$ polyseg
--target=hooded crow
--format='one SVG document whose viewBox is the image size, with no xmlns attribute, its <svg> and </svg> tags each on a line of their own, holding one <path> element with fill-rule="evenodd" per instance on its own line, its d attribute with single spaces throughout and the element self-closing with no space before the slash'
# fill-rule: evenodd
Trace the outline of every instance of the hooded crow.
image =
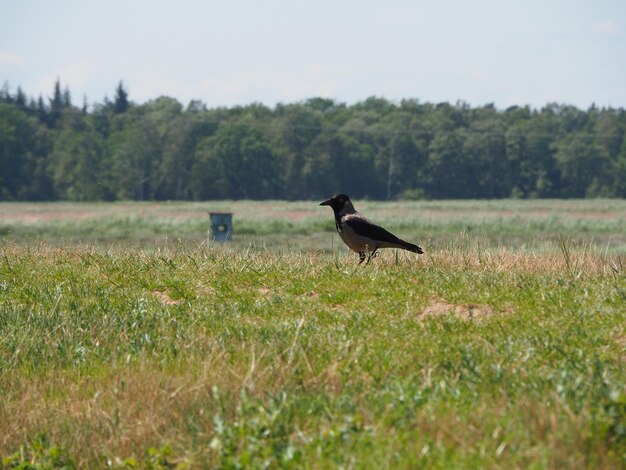
<svg viewBox="0 0 626 470">
<path fill-rule="evenodd" d="M 359 254 L 360 264 L 367 259 L 367 264 L 380 248 L 399 248 L 420 254 L 424 252 L 419 246 L 403 241 L 385 229 L 376 225 L 357 211 L 348 196 L 344 194 L 340 194 L 320 203 L 320 206 L 326 205 L 332 207 L 335 218 L 336 228 L 341 238 L 348 247 Z"/>
</svg>

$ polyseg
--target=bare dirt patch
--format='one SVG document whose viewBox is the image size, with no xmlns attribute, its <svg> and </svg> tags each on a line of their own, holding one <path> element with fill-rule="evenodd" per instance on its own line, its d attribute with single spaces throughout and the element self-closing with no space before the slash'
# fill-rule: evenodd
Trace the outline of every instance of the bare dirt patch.
<svg viewBox="0 0 626 470">
<path fill-rule="evenodd" d="M 257 289 L 257 290 L 260 295 L 260 296 L 267 297 L 271 295 L 272 294 L 272 290 L 269 288 L 264 286 Z"/>
<path fill-rule="evenodd" d="M 490 305 L 470 304 L 452 304 L 441 299 L 433 298 L 420 313 L 420 318 L 434 317 L 449 314 L 454 314 L 461 318 L 467 320 L 478 319 L 495 314 L 494 313 L 494 309 Z"/>
<path fill-rule="evenodd" d="M 7 222 L 19 222 L 25 224 L 32 224 L 40 222 L 53 221 L 78 221 L 102 216 L 103 214 L 99 212 L 85 211 L 81 210 L 63 211 L 57 211 L 52 210 L 48 211 L 35 211 L 29 212 L 25 211 L 21 213 L 7 213 L 0 215 L 0 221 Z"/>
<path fill-rule="evenodd" d="M 175 299 L 171 298 L 167 292 L 163 292 L 158 290 L 155 290 L 151 292 L 153 296 L 155 296 L 162 304 L 167 305 L 179 305 L 183 303 L 183 299 Z"/>
<path fill-rule="evenodd" d="M 477 221 L 492 219 L 531 219 L 548 220 L 554 218 L 569 220 L 601 221 L 621 219 L 625 212 L 618 207 L 605 208 L 598 203 L 588 203 L 584 201 L 576 201 L 576 203 L 568 203 L 564 201 L 559 201 L 554 207 L 536 207 L 529 204 L 525 207 L 509 208 L 469 207 L 465 205 L 431 208 L 427 207 L 408 207 L 404 206 L 392 207 L 374 207 L 364 210 L 374 219 L 418 218 L 422 220 L 443 220 L 451 218 L 465 218 L 470 212 L 472 220 Z"/>
<path fill-rule="evenodd" d="M 288 211 L 282 211 L 281 215 L 285 218 L 292 220 L 300 220 L 308 218 L 312 216 L 312 215 L 311 211 L 301 210 L 290 210 Z"/>
</svg>

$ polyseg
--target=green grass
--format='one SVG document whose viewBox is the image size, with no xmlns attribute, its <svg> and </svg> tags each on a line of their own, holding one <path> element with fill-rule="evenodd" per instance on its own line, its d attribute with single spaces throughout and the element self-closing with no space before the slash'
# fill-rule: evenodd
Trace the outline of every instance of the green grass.
<svg viewBox="0 0 626 470">
<path fill-rule="evenodd" d="M 31 244 L 41 241 L 51 244 L 95 244 L 99 246 L 148 248 L 179 240 L 198 243 L 206 242 L 209 228 L 208 211 L 229 211 L 234 213 L 234 243 L 236 247 L 260 246 L 275 251 L 311 249 L 333 251 L 334 222 L 330 210 L 314 202 L 254 201 L 221 201 L 201 203 L 59 203 L 30 204 L 20 203 L 0 203 L 0 238 Z M 555 241 L 565 238 L 582 243 L 590 242 L 612 252 L 626 253 L 626 200 L 496 200 L 490 201 L 354 202 L 369 217 L 406 239 L 438 248 L 457 243 L 460 237 L 469 236 L 487 246 L 515 249 L 551 250 Z"/>
<path fill-rule="evenodd" d="M 521 249 L 534 244 L 532 237 L 510 248 L 464 233 L 453 238 L 447 227 L 435 228 L 424 256 L 388 251 L 367 266 L 357 267 L 356 255 L 346 255 L 322 224 L 318 234 L 302 235 L 302 250 L 281 243 L 220 245 L 193 238 L 164 242 L 151 230 L 168 222 L 147 216 L 146 241 L 134 243 L 132 238 L 92 245 L 44 236 L 0 241 L 0 457 L 3 466 L 151 468 L 268 468 L 618 468 L 626 463 L 626 259 L 619 247 L 600 245 L 577 233 L 546 233 L 540 249 Z M 261 220 L 261 229 L 279 219 L 267 205 L 258 204 L 240 222 Z M 412 211 L 418 206 L 367 203 L 368 213 L 384 216 L 385 210 Z M 182 208 L 205 218 L 206 205 L 178 205 L 172 227 L 195 223 L 180 221 Z M 459 210 L 490 211 L 487 203 L 449 204 Z M 294 225 L 321 224 L 320 220 L 293 219 Z M 560 227 L 569 225 L 564 208 Z M 95 205 L 94 210 L 109 211 L 111 206 Z"/>
</svg>

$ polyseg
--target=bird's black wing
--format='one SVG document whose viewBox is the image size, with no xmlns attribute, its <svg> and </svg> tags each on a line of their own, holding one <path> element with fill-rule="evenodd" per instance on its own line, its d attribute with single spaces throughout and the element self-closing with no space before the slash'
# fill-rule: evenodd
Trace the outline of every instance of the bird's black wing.
<svg viewBox="0 0 626 470">
<path fill-rule="evenodd" d="M 360 236 L 367 237 L 373 240 L 384 242 L 403 244 L 403 241 L 385 229 L 370 222 L 354 218 L 350 218 L 344 221 L 349 227 L 353 229 L 356 234 Z"/>
</svg>

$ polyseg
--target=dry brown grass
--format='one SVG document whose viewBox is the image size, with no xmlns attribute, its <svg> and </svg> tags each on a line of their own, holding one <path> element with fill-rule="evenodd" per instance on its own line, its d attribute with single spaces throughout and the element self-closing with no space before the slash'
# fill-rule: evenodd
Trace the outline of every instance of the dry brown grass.
<svg viewBox="0 0 626 470">
<path fill-rule="evenodd" d="M 165 291 L 155 290 L 150 293 L 159 300 L 162 304 L 167 305 L 179 305 L 183 303 L 183 299 L 173 299 L 170 293 Z"/>
<path fill-rule="evenodd" d="M 622 354 L 620 358 L 623 363 L 626 363 L 626 333 L 623 333 L 616 338 L 616 342 L 618 345 L 622 350 Z"/>
<path fill-rule="evenodd" d="M 178 373 L 166 372 L 148 363 L 114 367 L 99 376 L 74 377 L 71 372 L 51 373 L 28 381 L 6 374 L 1 387 L 6 391 L 0 410 L 0 455 L 6 456 L 24 442 L 29 442 L 39 433 L 45 431 L 54 442 L 63 442 L 71 455 L 81 457 L 77 464 L 82 467 L 104 455 L 141 458 L 149 446 L 159 447 L 163 442 L 169 442 L 180 457 L 190 457 L 184 452 L 192 452 L 194 458 L 206 459 L 210 457 L 210 449 L 195 449 L 188 435 L 180 431 L 190 424 L 184 420 L 193 416 L 194 439 L 209 442 L 213 432 L 213 417 L 216 410 L 212 390 L 217 384 L 224 395 L 236 397 L 243 386 L 252 392 L 257 387 L 264 392 L 279 388 L 284 382 L 282 374 L 276 375 L 276 368 L 282 364 L 269 364 L 262 353 L 248 363 L 245 359 L 237 364 L 229 363 L 223 354 L 217 353 L 208 358 L 204 364 L 181 364 Z"/>
<path fill-rule="evenodd" d="M 197 393 L 210 393 L 201 389 L 202 381 L 191 382 L 188 376 L 170 376 L 141 367 L 127 367 L 105 376 L 74 378 L 60 374 L 42 377 L 37 380 L 17 381 L 15 386 L 7 392 L 5 405 L 0 408 L 0 426 L 7 431 L 0 436 L 0 453 L 6 455 L 22 443 L 31 441 L 37 433 L 46 431 L 55 442 L 64 442 L 69 453 L 85 460 L 77 462 L 81 467 L 103 455 L 126 457 L 136 455 L 138 450 L 150 445 L 157 445 L 164 438 L 176 438 L 175 434 L 168 435 L 168 430 L 172 430 L 183 424 L 179 420 L 189 412 L 185 408 L 192 405 L 192 401 L 176 399 L 182 387 L 193 387 Z M 20 388 L 20 382 L 28 385 Z"/>
<path fill-rule="evenodd" d="M 494 310 L 492 306 L 488 305 L 472 304 L 452 304 L 445 301 L 445 300 L 434 298 L 429 301 L 429 302 L 420 314 L 420 318 L 425 318 L 449 314 L 453 314 L 463 319 L 468 320 L 479 319 L 485 316 L 490 316 L 494 314 Z"/>
<path fill-rule="evenodd" d="M 558 251 L 542 252 L 526 252 L 510 251 L 505 248 L 492 250 L 469 249 L 457 248 L 439 250 L 428 252 L 419 260 L 424 264 L 448 269 L 463 270 L 467 269 L 478 272 L 515 273 L 542 274 L 540 275 L 569 273 L 575 276 L 584 276 L 610 275 L 616 272 L 623 273 L 626 267 L 626 257 L 619 255 L 613 255 L 603 254 L 585 247 L 571 249 L 566 255 Z"/>
<path fill-rule="evenodd" d="M 18 372 L 4 374 L 0 380 L 0 389 L 5 391 L 0 407 L 0 456 L 7 456 L 25 442 L 31 442 L 38 433 L 45 432 L 53 442 L 62 442 L 70 455 L 78 456 L 77 465 L 85 468 L 104 455 L 113 459 L 130 457 L 141 458 L 149 447 L 159 447 L 165 441 L 173 448 L 179 459 L 208 462 L 216 456 L 208 445 L 214 434 L 213 418 L 218 408 L 212 389 L 219 386 L 220 393 L 230 401 L 229 410 L 233 410 L 241 391 L 246 390 L 250 396 L 259 398 L 304 384 L 309 392 L 339 394 L 342 390 L 342 380 L 337 360 L 318 370 L 313 368 L 299 343 L 299 333 L 304 323 L 303 318 L 287 348 L 278 356 L 269 345 L 266 349 L 257 344 L 241 343 L 238 354 L 228 353 L 215 344 L 213 338 L 205 338 L 215 352 L 200 362 L 194 359 L 162 367 L 148 358 L 127 364 L 122 361 L 93 375 L 78 375 L 70 370 L 44 372 L 27 380 Z M 193 427 L 193 433 L 180 432 L 189 426 Z M 205 443 L 202 447 L 194 446 L 197 441 Z M 304 370 L 295 378 L 295 370 Z M 304 423 L 303 432 L 308 432 Z"/>
</svg>

